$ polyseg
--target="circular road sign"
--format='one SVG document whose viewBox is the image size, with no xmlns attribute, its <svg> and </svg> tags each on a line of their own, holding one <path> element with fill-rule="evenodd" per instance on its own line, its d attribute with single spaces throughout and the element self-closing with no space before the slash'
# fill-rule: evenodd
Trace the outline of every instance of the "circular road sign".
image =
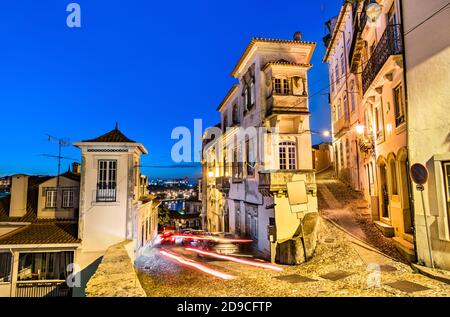
<svg viewBox="0 0 450 317">
<path fill-rule="evenodd" d="M 417 184 L 422 185 L 426 183 L 428 179 L 428 172 L 425 166 L 419 163 L 416 163 L 412 165 L 410 169 L 410 174 L 413 181 Z"/>
</svg>

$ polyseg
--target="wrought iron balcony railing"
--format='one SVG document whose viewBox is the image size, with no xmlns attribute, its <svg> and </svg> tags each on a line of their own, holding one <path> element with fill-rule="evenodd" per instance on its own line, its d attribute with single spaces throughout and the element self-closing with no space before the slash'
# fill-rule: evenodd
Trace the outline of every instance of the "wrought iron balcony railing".
<svg viewBox="0 0 450 317">
<path fill-rule="evenodd" d="M 97 186 L 96 197 L 96 201 L 99 202 L 115 202 L 116 200 L 116 189 L 114 188 L 103 188 L 103 186 L 99 186 L 101 185 Z"/>
<path fill-rule="evenodd" d="M 397 24 L 398 25 L 388 25 L 385 30 L 362 73 L 362 81 L 363 93 L 366 92 L 381 69 L 391 55 L 395 55 L 403 53 L 403 46 L 401 34 L 401 25 Z"/>
<path fill-rule="evenodd" d="M 65 281 L 35 281 L 17 282 L 15 296 L 18 297 L 72 297 L 72 288 L 68 287 Z"/>
</svg>

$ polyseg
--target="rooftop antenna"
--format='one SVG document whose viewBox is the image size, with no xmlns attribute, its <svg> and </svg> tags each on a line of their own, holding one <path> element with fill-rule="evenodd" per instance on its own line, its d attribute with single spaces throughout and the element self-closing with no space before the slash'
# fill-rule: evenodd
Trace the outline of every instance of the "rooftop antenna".
<svg viewBox="0 0 450 317">
<path fill-rule="evenodd" d="M 62 147 L 65 146 L 63 147 L 69 146 L 69 143 L 68 138 L 60 138 L 52 136 L 53 135 L 46 134 L 49 142 L 56 143 L 58 144 L 58 153 L 57 157 L 56 155 L 43 154 L 43 156 L 49 157 L 56 158 L 58 159 L 58 163 L 57 182 L 57 186 L 56 184 L 57 189 L 59 188 L 60 178 L 61 160 L 64 159 L 78 161 L 77 159 L 70 158 L 62 156 Z"/>
</svg>

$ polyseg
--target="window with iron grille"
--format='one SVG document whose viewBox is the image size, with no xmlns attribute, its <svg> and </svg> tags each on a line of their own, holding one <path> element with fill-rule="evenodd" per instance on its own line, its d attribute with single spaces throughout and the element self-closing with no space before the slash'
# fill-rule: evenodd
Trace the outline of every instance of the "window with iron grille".
<svg viewBox="0 0 450 317">
<path fill-rule="evenodd" d="M 403 97 L 402 85 L 400 84 L 393 89 L 393 93 L 395 112 L 395 118 L 396 126 L 398 126 L 401 124 L 405 122 L 405 113 Z"/>
<path fill-rule="evenodd" d="M 63 208 L 72 208 L 74 205 L 74 191 L 70 190 L 66 190 L 64 191 L 63 192 Z"/>
<path fill-rule="evenodd" d="M 57 204 L 57 191 L 55 190 L 47 190 L 46 193 L 46 208 L 56 208 Z"/>
<path fill-rule="evenodd" d="M 98 170 L 97 193 L 97 202 L 116 202 L 116 195 L 117 161 L 115 160 L 98 160 Z"/>
<path fill-rule="evenodd" d="M 290 141 L 286 141 L 284 142 L 280 142 L 279 147 L 279 166 L 280 170 L 292 170 L 296 169 L 296 146 L 295 142 Z"/>
</svg>

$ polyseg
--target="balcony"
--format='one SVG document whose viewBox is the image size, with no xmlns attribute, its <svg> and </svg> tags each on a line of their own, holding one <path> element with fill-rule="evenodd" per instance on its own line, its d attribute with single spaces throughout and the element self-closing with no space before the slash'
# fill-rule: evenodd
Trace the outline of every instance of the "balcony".
<svg viewBox="0 0 450 317">
<path fill-rule="evenodd" d="M 228 194 L 230 189 L 230 177 L 226 176 L 219 176 L 221 177 L 216 177 L 216 189 L 220 191 L 225 194 Z"/>
<path fill-rule="evenodd" d="M 18 297 L 72 297 L 72 288 L 68 287 L 64 280 L 59 281 L 35 281 L 17 282 L 15 296 Z"/>
<path fill-rule="evenodd" d="M 341 118 L 336 121 L 333 121 L 332 125 L 333 127 L 333 132 L 335 136 L 339 136 L 342 133 L 346 131 L 349 127 L 349 121 L 347 120 L 345 115 L 344 114 Z"/>
<path fill-rule="evenodd" d="M 267 98 L 267 107 L 266 116 L 270 117 L 268 116 L 283 114 L 309 114 L 308 105 L 308 98 L 306 94 L 302 95 L 286 94 L 273 94 Z"/>
<path fill-rule="evenodd" d="M 403 51 L 403 45 L 401 35 L 401 25 L 388 25 L 385 30 L 379 42 L 373 52 L 367 64 L 362 73 L 362 83 L 363 93 L 364 95 L 390 56 L 395 55 L 401 54 Z"/>
<path fill-rule="evenodd" d="M 287 191 L 287 183 L 292 182 L 294 177 L 297 176 L 295 180 L 302 180 L 306 181 L 308 194 L 315 196 L 317 191 L 315 181 L 315 173 L 311 170 L 275 170 L 269 171 L 259 172 L 259 191 L 263 194 L 270 192 L 283 192 Z"/>
</svg>

